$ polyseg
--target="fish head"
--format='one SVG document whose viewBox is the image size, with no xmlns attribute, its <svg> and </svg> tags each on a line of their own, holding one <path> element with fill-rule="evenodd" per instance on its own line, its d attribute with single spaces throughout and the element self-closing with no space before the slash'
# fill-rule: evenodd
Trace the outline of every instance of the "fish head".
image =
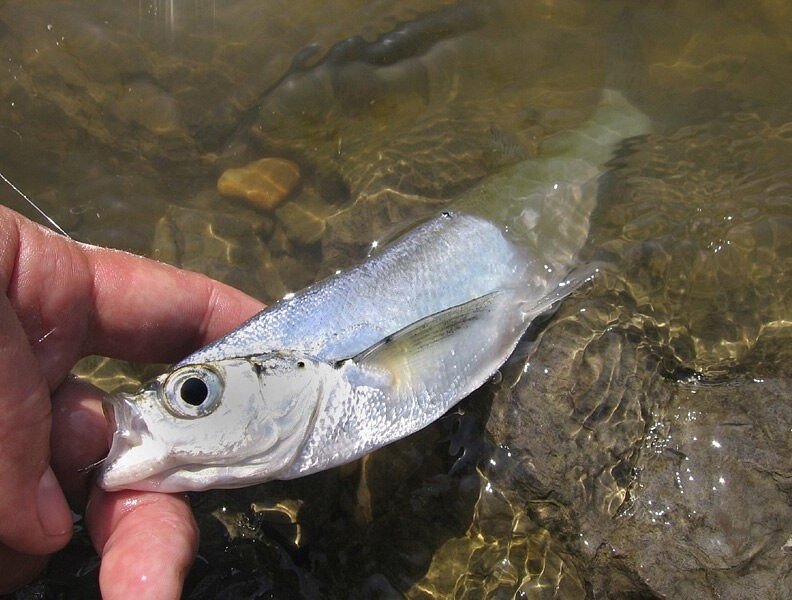
<svg viewBox="0 0 792 600">
<path fill-rule="evenodd" d="M 310 357 L 283 353 L 226 359 L 198 364 L 182 364 L 144 385 L 134 394 L 115 393 L 105 399 L 106 410 L 114 427 L 110 450 L 100 469 L 97 483 L 105 490 L 129 489 L 171 492 L 240 487 L 272 479 L 289 466 L 301 449 L 312 426 L 332 367 Z"/>
</svg>

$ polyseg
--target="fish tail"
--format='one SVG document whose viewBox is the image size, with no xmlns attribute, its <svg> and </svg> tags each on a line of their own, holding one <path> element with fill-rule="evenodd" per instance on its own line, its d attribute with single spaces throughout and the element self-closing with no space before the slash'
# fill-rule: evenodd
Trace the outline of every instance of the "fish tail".
<svg viewBox="0 0 792 600">
<path fill-rule="evenodd" d="M 578 157 L 591 165 L 603 165 L 611 158 L 616 147 L 622 142 L 627 139 L 648 134 L 651 130 L 650 118 L 629 101 L 620 91 L 605 89 L 602 93 L 600 102 L 589 120 L 580 128 L 559 134 L 548 139 L 542 145 L 543 154 L 549 157 L 562 155 Z"/>
</svg>

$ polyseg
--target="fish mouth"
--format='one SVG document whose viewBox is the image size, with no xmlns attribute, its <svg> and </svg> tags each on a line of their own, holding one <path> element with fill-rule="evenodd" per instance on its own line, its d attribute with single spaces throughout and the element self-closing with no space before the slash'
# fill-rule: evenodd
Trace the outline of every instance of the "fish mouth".
<svg viewBox="0 0 792 600">
<path fill-rule="evenodd" d="M 141 445 L 143 436 L 149 432 L 145 422 L 136 409 L 132 400 L 132 396 L 122 393 L 108 395 L 103 402 L 103 411 L 108 423 L 108 442 L 110 449 L 108 460 L 114 454 L 114 450 L 119 446 L 129 448 Z"/>
<path fill-rule="evenodd" d="M 100 487 L 107 489 L 110 484 L 129 470 L 128 464 L 130 453 L 134 454 L 149 435 L 149 430 L 134 401 L 135 397 L 122 393 L 115 393 L 105 397 L 103 401 L 103 410 L 107 423 L 107 433 L 109 449 L 107 456 L 102 460 L 97 478 Z"/>
<path fill-rule="evenodd" d="M 168 465 L 168 449 L 166 445 L 154 439 L 145 417 L 145 407 L 153 400 L 145 394 L 153 393 L 145 390 L 134 394 L 115 393 L 104 397 L 103 408 L 108 426 L 107 433 L 111 449 L 99 466 L 96 482 L 100 488 L 106 491 L 114 491 L 122 489 L 157 490 L 160 474 Z"/>
</svg>

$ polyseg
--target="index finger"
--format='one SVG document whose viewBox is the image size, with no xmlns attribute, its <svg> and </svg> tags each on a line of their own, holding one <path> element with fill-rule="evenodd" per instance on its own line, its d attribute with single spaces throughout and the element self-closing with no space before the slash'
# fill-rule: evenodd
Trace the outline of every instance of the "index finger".
<svg viewBox="0 0 792 600">
<path fill-rule="evenodd" d="M 174 268 L 168 265 L 122 252 L 89 246 L 81 246 L 93 274 L 93 293 L 91 299 L 94 311 L 84 349 L 90 353 L 132 360 L 173 361 L 226 333 L 264 308 L 262 303 L 231 287 L 199 274 Z"/>
<path fill-rule="evenodd" d="M 80 357 L 91 354 L 136 361 L 171 362 L 222 335 L 259 311 L 263 306 L 260 302 L 237 290 L 204 276 L 120 251 L 81 244 L 55 234 L 0 205 L 0 283 L 4 288 L 51 389 L 57 387 Z"/>
</svg>

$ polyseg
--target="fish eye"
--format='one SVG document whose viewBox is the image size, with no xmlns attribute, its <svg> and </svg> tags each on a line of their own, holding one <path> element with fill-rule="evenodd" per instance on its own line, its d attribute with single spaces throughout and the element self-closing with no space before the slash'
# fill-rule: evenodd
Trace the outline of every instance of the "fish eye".
<svg viewBox="0 0 792 600">
<path fill-rule="evenodd" d="M 166 408 L 177 417 L 192 418 L 202 417 L 212 412 L 219 406 L 223 388 L 223 380 L 217 372 L 205 366 L 190 365 L 177 370 L 170 374 L 165 380 L 163 396 Z"/>
<path fill-rule="evenodd" d="M 181 399 L 191 406 L 201 406 L 208 397 L 209 395 L 209 390 L 205 382 L 201 379 L 197 377 L 190 377 L 182 382 L 180 390 Z"/>
</svg>

